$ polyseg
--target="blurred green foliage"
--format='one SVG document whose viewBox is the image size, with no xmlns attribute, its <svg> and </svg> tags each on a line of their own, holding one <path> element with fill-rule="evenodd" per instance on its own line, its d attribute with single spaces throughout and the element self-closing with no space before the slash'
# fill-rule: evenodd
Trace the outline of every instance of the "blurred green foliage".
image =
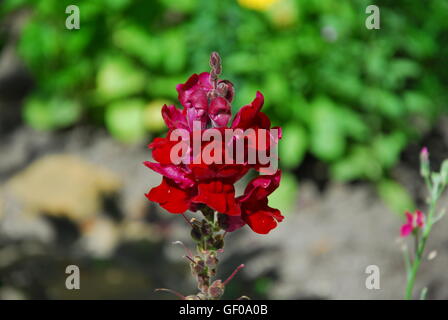
<svg viewBox="0 0 448 320">
<path fill-rule="evenodd" d="M 236 110 L 252 100 L 257 90 L 263 91 L 266 99 L 265 110 L 284 131 L 280 152 L 282 166 L 293 170 L 308 153 L 328 164 L 332 178 L 339 180 L 367 179 L 380 182 L 382 193 L 395 187 L 381 179 L 397 161 L 401 152 L 410 141 L 417 139 L 430 128 L 437 116 L 446 109 L 448 69 L 445 64 L 448 53 L 448 0 L 418 1 L 375 1 L 381 11 L 381 30 L 367 30 L 365 26 L 367 0 L 340 1 L 328 0 L 280 0 L 260 12 L 244 7 L 235 0 L 223 1 L 195 0 L 79 0 L 5 0 L 2 5 L 2 16 L 17 10 L 31 10 L 17 49 L 36 78 L 37 87 L 27 101 L 24 111 L 25 119 L 31 126 L 41 129 L 56 129 L 72 125 L 83 119 L 105 125 L 116 138 L 126 142 L 140 140 L 150 131 L 157 133 L 163 130 L 159 111 L 162 103 L 176 101 L 175 85 L 184 82 L 190 74 L 208 70 L 208 55 L 215 49 L 223 57 L 224 77 L 235 83 L 237 95 L 234 105 Z M 66 30 L 65 25 L 65 7 L 71 4 L 79 5 L 82 24 L 80 30 Z"/>
</svg>

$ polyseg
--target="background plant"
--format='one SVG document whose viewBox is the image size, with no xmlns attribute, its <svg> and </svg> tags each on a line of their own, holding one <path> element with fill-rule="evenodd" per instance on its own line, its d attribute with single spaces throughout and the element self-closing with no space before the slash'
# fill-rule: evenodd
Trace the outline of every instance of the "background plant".
<svg viewBox="0 0 448 320">
<path fill-rule="evenodd" d="M 443 0 L 434 0 L 429 3 L 412 1 L 375 1 L 381 10 L 381 30 L 367 30 L 364 26 L 368 1 L 337 2 L 328 0 L 228 1 L 186 0 L 132 1 L 128 0 L 58 1 L 5 0 L 2 5 L 2 17 L 18 10 L 29 10 L 29 16 L 20 38 L 18 50 L 36 80 L 35 90 L 27 100 L 23 112 L 25 121 L 34 128 L 52 130 L 66 127 L 84 121 L 106 126 L 112 135 L 125 142 L 141 141 L 148 132 L 156 134 L 163 130 L 159 111 L 160 106 L 177 98 L 171 88 L 195 70 L 204 70 L 208 53 L 214 50 L 219 51 L 225 62 L 226 77 L 234 79 L 235 85 L 244 88 L 236 97 L 235 106 L 240 107 L 253 96 L 257 88 L 263 88 L 267 98 L 266 111 L 275 122 L 284 128 L 284 139 L 280 152 L 283 167 L 292 170 L 299 166 L 307 156 L 325 163 L 330 178 L 345 181 L 364 179 L 376 182 L 380 194 L 398 210 L 410 207 L 410 199 L 400 186 L 388 178 L 390 169 L 396 164 L 403 149 L 432 127 L 435 120 L 446 108 L 446 71 L 444 60 L 448 53 L 448 21 L 446 17 L 448 3 Z M 76 31 L 65 30 L 65 6 L 76 3 L 81 9 L 81 29 Z M 284 175 L 284 190 L 294 189 L 294 178 Z M 289 193 L 284 191 L 279 201 L 284 203 Z"/>
<path fill-rule="evenodd" d="M 440 172 L 431 172 L 429 158 L 429 154 L 427 149 L 423 148 L 420 155 L 421 168 L 420 171 L 422 178 L 424 179 L 428 194 L 427 200 L 428 210 L 426 214 L 418 210 L 414 214 L 406 213 L 408 221 L 402 228 L 401 235 L 406 236 L 411 235 L 414 240 L 414 247 L 410 250 L 405 246 L 404 253 L 406 269 L 406 277 L 407 281 L 405 299 L 412 299 L 415 281 L 422 261 L 424 257 L 426 244 L 431 232 L 432 228 L 445 214 L 445 210 L 438 211 L 438 203 L 445 189 L 448 182 L 448 159 L 441 164 Z M 421 299 L 425 299 L 427 292 L 426 286 L 421 292 Z"/>
</svg>

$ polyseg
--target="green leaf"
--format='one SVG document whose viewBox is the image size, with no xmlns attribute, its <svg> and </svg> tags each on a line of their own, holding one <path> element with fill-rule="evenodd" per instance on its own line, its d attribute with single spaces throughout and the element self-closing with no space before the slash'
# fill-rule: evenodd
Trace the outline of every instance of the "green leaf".
<svg viewBox="0 0 448 320">
<path fill-rule="evenodd" d="M 283 215 L 288 215 L 286 214 L 292 213 L 295 208 L 297 197 L 298 188 L 298 184 L 294 176 L 287 172 L 282 172 L 281 182 L 279 188 L 269 196 L 269 206 L 279 209 Z"/>
<path fill-rule="evenodd" d="M 25 60 L 30 67 L 38 72 L 44 72 L 42 65 L 48 65 L 50 61 L 56 58 L 58 50 L 57 32 L 54 27 L 45 22 L 33 21 L 29 21 L 24 28 L 19 44 L 18 50 L 20 54 Z"/>
<path fill-rule="evenodd" d="M 130 25 L 118 28 L 113 35 L 113 41 L 115 45 L 131 55 L 138 58 L 149 67 L 155 67 L 160 64 L 165 51 L 159 38 L 154 37 L 150 35 L 149 30 L 146 30 L 138 26 Z"/>
<path fill-rule="evenodd" d="M 385 179 L 378 183 L 377 188 L 379 194 L 381 198 L 390 209 L 394 212 L 398 214 L 402 214 L 406 211 L 412 211 L 415 209 L 415 205 L 410 194 L 403 186 L 396 182 L 392 180 L 387 180 Z"/>
<path fill-rule="evenodd" d="M 31 1 L 27 0 L 9 0 L 5 1 L 3 1 L 2 7 L 3 5 L 2 12 L 0 12 L 0 15 L 9 13 L 9 12 L 17 9 L 24 5 L 29 3 Z"/>
<path fill-rule="evenodd" d="M 282 138 L 279 143 L 279 153 L 280 161 L 281 165 L 287 168 L 291 169 L 297 167 L 302 161 L 308 146 L 308 138 L 306 132 L 303 127 L 295 123 L 286 125 L 282 129 Z"/>
<path fill-rule="evenodd" d="M 39 130 L 49 130 L 63 128 L 74 124 L 79 118 L 81 114 L 81 107 L 77 102 L 60 97 L 54 97 L 50 99 L 46 98 L 31 97 L 25 104 L 24 117 L 26 122 L 32 127 Z"/>
<path fill-rule="evenodd" d="M 178 94 L 175 89 L 177 84 L 185 82 L 185 76 L 181 75 L 179 76 L 167 77 L 161 76 L 153 77 L 148 83 L 146 87 L 146 92 L 152 96 L 157 98 L 164 97 L 173 99 L 177 99 Z"/>
<path fill-rule="evenodd" d="M 371 149 L 363 146 L 356 146 L 346 157 L 342 158 L 331 166 L 331 172 L 332 178 L 341 181 L 348 181 L 358 179 L 363 179 L 376 180 L 382 176 L 382 167 L 378 160 L 375 158 Z"/>
<path fill-rule="evenodd" d="M 130 61 L 123 57 L 115 56 L 116 57 L 111 57 L 105 60 L 101 66 L 97 75 L 97 92 L 103 99 L 108 100 L 119 98 L 138 93 L 142 91 L 145 85 L 146 79 L 145 74 L 138 69 Z"/>
<path fill-rule="evenodd" d="M 132 143 L 140 141 L 145 136 L 145 131 L 143 117 L 143 113 L 144 101 L 137 99 L 126 100 L 118 101 L 108 106 L 107 106 L 105 118 L 107 128 L 114 137 L 119 140 L 126 143 Z"/>
<path fill-rule="evenodd" d="M 364 140 L 368 137 L 369 129 L 363 119 L 361 115 L 351 110 L 339 106 L 338 110 L 342 124 L 343 130 L 345 131 L 346 135 L 354 138 L 358 140 Z"/>
<path fill-rule="evenodd" d="M 116 10 L 122 10 L 127 6 L 128 6 L 131 1 L 132 0 L 102 0 L 102 1 L 104 5 L 107 9 Z"/>
<path fill-rule="evenodd" d="M 145 128 L 151 132 L 159 132 L 165 129 L 166 125 L 161 114 L 161 109 L 164 104 L 169 105 L 173 103 L 169 101 L 157 99 L 150 102 L 145 105 L 143 115 L 143 119 Z"/>
<path fill-rule="evenodd" d="M 172 10 L 179 11 L 184 13 L 188 13 L 192 12 L 197 8 L 198 4 L 198 0 L 160 0 L 166 7 Z"/>
<path fill-rule="evenodd" d="M 185 40 L 185 35 L 179 30 L 174 31 L 170 31 L 163 35 L 163 41 L 164 49 L 163 58 L 164 66 L 166 71 L 171 74 L 181 72 L 184 68 L 186 64 L 187 56 L 187 46 Z"/>
<path fill-rule="evenodd" d="M 264 295 L 268 294 L 269 290 L 272 286 L 272 282 L 271 278 L 265 277 L 260 277 L 262 278 L 258 278 L 255 283 L 255 291 L 260 295 Z"/>
<path fill-rule="evenodd" d="M 448 184 L 448 159 L 443 161 L 441 166 L 440 173 L 441 178 L 444 185 Z"/>
<path fill-rule="evenodd" d="M 313 111 L 311 127 L 311 151 L 318 157 L 327 161 L 333 160 L 339 158 L 344 153 L 346 141 L 344 136 L 342 124 L 344 120 L 334 107 L 330 100 L 324 98 L 320 98 L 313 103 Z"/>
<path fill-rule="evenodd" d="M 265 94 L 269 101 L 274 104 L 281 105 L 283 101 L 287 100 L 288 95 L 290 94 L 288 91 L 288 84 L 284 76 L 280 74 L 276 73 L 268 73 L 265 80 L 264 88 L 266 88 L 266 92 Z M 289 108 L 282 108 L 283 113 L 290 113 Z"/>
<path fill-rule="evenodd" d="M 418 113 L 423 115 L 432 113 L 431 102 L 430 98 L 424 95 L 419 92 L 411 91 L 404 93 L 404 102 L 407 108 L 410 112 Z"/>
<path fill-rule="evenodd" d="M 406 144 L 406 138 L 404 133 L 397 131 L 389 135 L 381 135 L 374 139 L 373 144 L 373 149 L 377 158 L 378 158 L 384 168 L 389 168 L 391 167 L 398 161 L 400 153 Z"/>
</svg>

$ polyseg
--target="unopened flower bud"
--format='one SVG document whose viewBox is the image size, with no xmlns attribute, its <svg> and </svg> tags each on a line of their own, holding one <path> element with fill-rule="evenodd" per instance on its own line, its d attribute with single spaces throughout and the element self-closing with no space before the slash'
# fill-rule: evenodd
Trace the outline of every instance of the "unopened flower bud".
<svg viewBox="0 0 448 320">
<path fill-rule="evenodd" d="M 214 245 L 215 247 L 215 239 L 214 241 L 213 237 L 209 237 L 208 239 L 207 237 L 206 244 L 207 248 L 210 249 L 214 250 L 215 249 Z"/>
<path fill-rule="evenodd" d="M 440 189 L 443 182 L 442 180 L 442 176 L 441 174 L 436 172 L 432 172 L 431 175 L 431 179 L 433 186 L 432 191 L 434 195 L 438 195 Z"/>
<path fill-rule="evenodd" d="M 199 256 L 195 256 L 194 259 L 195 263 L 203 268 L 205 265 L 205 263 L 203 259 Z"/>
<path fill-rule="evenodd" d="M 198 289 L 202 292 L 207 292 L 209 289 L 209 278 L 206 276 L 200 275 L 197 277 L 198 285 Z"/>
<path fill-rule="evenodd" d="M 209 295 L 214 299 L 218 299 L 223 295 L 225 287 L 221 280 L 217 280 L 212 283 L 208 290 Z"/>
<path fill-rule="evenodd" d="M 212 209 L 207 206 L 203 206 L 205 207 L 201 208 L 201 211 L 204 217 L 209 221 L 213 221 L 214 217 L 214 213 L 213 209 Z"/>
<path fill-rule="evenodd" d="M 216 83 L 218 79 L 218 75 L 216 74 L 214 70 L 213 69 L 210 73 L 210 81 L 212 84 Z M 210 92 L 213 94 L 209 96 L 209 98 L 213 96 L 214 92 Z"/>
<path fill-rule="evenodd" d="M 211 252 L 207 258 L 206 262 L 207 266 L 212 267 L 216 266 L 218 263 L 219 262 L 216 256 L 216 254 L 215 252 Z"/>
<path fill-rule="evenodd" d="M 423 147 L 420 153 L 420 172 L 422 176 L 422 177 L 427 178 L 429 177 L 430 173 L 429 154 L 428 149 L 425 147 Z"/>
<path fill-rule="evenodd" d="M 203 220 L 202 223 L 201 230 L 202 234 L 206 236 L 211 234 L 212 230 L 212 229 L 209 223 L 205 220 Z"/>
<path fill-rule="evenodd" d="M 205 264 L 201 257 L 197 256 L 196 255 L 193 259 L 193 261 L 195 262 L 191 263 L 191 270 L 193 275 L 196 276 L 204 272 Z"/>
<path fill-rule="evenodd" d="M 196 250 L 201 253 L 205 253 L 206 251 L 206 250 L 203 245 L 204 243 L 203 241 L 199 241 L 196 246 Z"/>
<path fill-rule="evenodd" d="M 234 88 L 232 82 L 231 82 L 227 80 L 220 80 L 216 90 L 219 96 L 220 96 L 226 99 L 229 103 L 233 101 L 234 95 Z"/>
<path fill-rule="evenodd" d="M 195 218 L 192 218 L 190 221 L 191 224 L 196 226 L 201 227 L 201 222 Z"/>
<path fill-rule="evenodd" d="M 219 235 L 215 237 L 214 241 L 214 245 L 213 245 L 216 250 L 222 249 L 224 246 L 224 240 L 222 235 Z"/>
<path fill-rule="evenodd" d="M 440 173 L 443 186 L 444 185 L 448 184 L 448 160 L 444 160 L 441 166 L 441 169 Z"/>
<path fill-rule="evenodd" d="M 193 239 L 193 240 L 198 241 L 200 241 L 202 237 L 201 231 L 200 231 L 199 227 L 198 227 L 194 225 L 193 226 L 190 234 Z"/>
<path fill-rule="evenodd" d="M 222 70 L 221 69 L 221 60 L 220 55 L 216 52 L 212 52 L 210 58 L 210 66 L 216 74 L 220 74 Z"/>
</svg>

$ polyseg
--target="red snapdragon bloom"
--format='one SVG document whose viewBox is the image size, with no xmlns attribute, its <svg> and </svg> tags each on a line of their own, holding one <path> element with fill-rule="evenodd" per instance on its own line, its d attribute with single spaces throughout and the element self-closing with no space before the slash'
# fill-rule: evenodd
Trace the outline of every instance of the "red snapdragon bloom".
<svg viewBox="0 0 448 320">
<path fill-rule="evenodd" d="M 258 91 L 256 98 L 237 113 L 231 125 L 227 126 L 231 117 L 231 105 L 234 95 L 233 84 L 226 80 L 218 80 L 221 66 L 219 55 L 212 55 L 211 61 L 212 73 L 193 74 L 184 84 L 177 85 L 178 98 L 184 109 L 178 109 L 174 105 L 162 107 L 162 116 L 169 130 L 165 137 L 156 138 L 148 146 L 152 151 L 153 158 L 156 162 L 144 162 L 146 166 L 162 175 L 163 179 L 160 185 L 150 190 L 146 195 L 149 200 L 159 203 L 163 208 L 172 213 L 181 214 L 188 210 L 197 211 L 201 206 L 205 205 L 227 217 L 227 231 L 233 231 L 246 224 L 256 233 L 266 234 L 284 219 L 279 210 L 268 207 L 268 197 L 280 184 L 280 173 L 278 169 L 274 174 L 260 176 L 252 180 L 248 185 L 243 196 L 236 197 L 234 184 L 239 180 L 252 168 L 261 171 L 266 164 L 233 161 L 237 155 L 233 152 L 229 152 L 229 141 L 217 142 L 213 140 L 200 145 L 200 155 L 194 152 L 194 140 L 206 136 L 211 129 L 224 134 L 225 129 L 258 130 L 263 129 L 262 134 L 267 136 L 265 145 L 258 143 L 259 136 L 243 136 L 245 151 L 262 149 L 269 151 L 281 137 L 281 133 L 274 136 L 268 116 L 261 111 L 264 101 L 263 95 Z M 213 144 L 219 147 L 220 154 L 211 153 L 220 160 L 216 163 L 206 163 L 199 157 Z M 177 128 L 192 133 L 187 137 L 182 137 L 177 141 L 170 141 L 171 135 Z M 179 147 L 184 152 L 180 164 L 172 159 L 172 151 Z M 236 135 L 231 142 L 240 138 Z"/>
</svg>

